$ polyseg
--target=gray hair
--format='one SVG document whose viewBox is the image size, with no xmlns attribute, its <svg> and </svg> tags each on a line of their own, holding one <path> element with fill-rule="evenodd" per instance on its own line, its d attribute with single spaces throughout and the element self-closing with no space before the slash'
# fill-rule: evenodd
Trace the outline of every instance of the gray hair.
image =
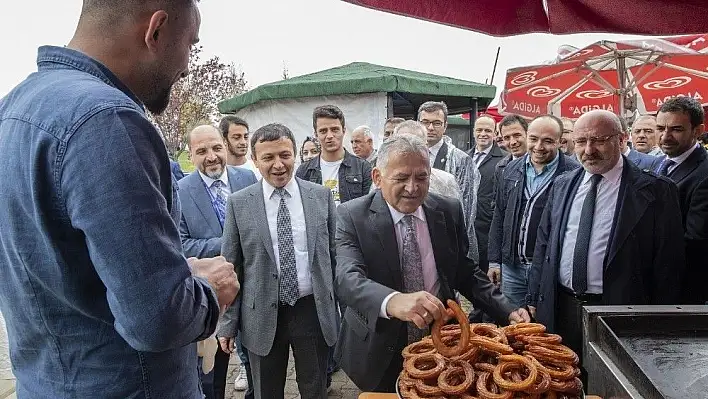
<svg viewBox="0 0 708 399">
<path fill-rule="evenodd" d="M 373 140 L 374 138 L 372 130 L 367 126 L 365 125 L 361 125 L 356 128 L 352 131 L 352 135 L 353 135 L 358 132 L 361 132 L 366 138 L 371 139 Z"/>
<path fill-rule="evenodd" d="M 421 138 L 421 139 L 426 140 L 427 134 L 427 130 L 424 125 L 419 122 L 413 120 L 409 120 L 403 122 L 399 124 L 394 128 L 393 135 L 403 134 L 405 133 L 414 135 Z"/>
<path fill-rule="evenodd" d="M 429 158 L 428 146 L 424 140 L 412 134 L 402 133 L 391 135 L 387 141 L 383 143 L 378 153 L 376 164 L 376 168 L 382 170 L 386 169 L 391 154 L 400 155 L 417 153 L 427 158 Z"/>
<path fill-rule="evenodd" d="M 427 112 L 431 113 L 433 112 L 442 111 L 444 115 L 444 122 L 447 122 L 448 116 L 448 109 L 446 104 L 442 101 L 438 102 L 434 101 L 427 101 L 420 106 L 418 110 L 418 117 L 421 112 Z"/>
</svg>

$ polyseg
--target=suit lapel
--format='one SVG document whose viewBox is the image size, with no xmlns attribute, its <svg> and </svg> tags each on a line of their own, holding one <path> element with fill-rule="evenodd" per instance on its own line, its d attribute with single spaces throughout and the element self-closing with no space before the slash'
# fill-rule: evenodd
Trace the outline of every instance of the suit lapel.
<svg viewBox="0 0 708 399">
<path fill-rule="evenodd" d="M 296 177 L 296 182 L 298 185 L 300 192 L 306 227 L 308 254 L 308 261 L 311 268 L 313 264 L 313 257 L 316 246 L 316 240 L 317 236 L 316 231 L 318 225 L 317 221 L 323 220 L 317 208 L 314 195 L 313 194 L 311 188 L 304 187 Z"/>
<path fill-rule="evenodd" d="M 641 173 L 639 169 L 633 165 L 631 161 L 625 159 L 617 206 L 615 213 L 613 231 L 610 242 L 609 249 L 604 265 L 605 270 L 611 264 L 618 251 L 634 228 L 645 212 L 649 204 L 654 201 L 653 195 L 644 188 L 650 185 L 652 181 Z"/>
<path fill-rule="evenodd" d="M 706 151 L 699 147 L 696 147 L 688 158 L 678 166 L 676 168 L 668 177 L 672 180 L 677 184 L 678 184 L 684 179 L 688 176 L 699 166 L 701 162 L 704 162 L 707 156 Z"/>
<path fill-rule="evenodd" d="M 276 264 L 273 248 L 273 244 L 271 239 L 269 225 L 265 208 L 265 202 L 262 184 L 254 184 L 251 188 L 250 194 L 253 198 L 251 202 L 251 213 L 254 223 L 258 227 L 257 229 L 264 246 L 274 265 Z"/>
<path fill-rule="evenodd" d="M 502 157 L 503 155 L 500 148 L 494 143 L 491 148 L 489 152 L 490 153 L 487 153 L 485 157 L 480 163 L 478 168 L 480 168 L 486 163 L 492 159 L 498 157 Z"/>
<path fill-rule="evenodd" d="M 229 179 L 229 185 L 231 193 L 234 193 L 240 190 L 244 186 L 236 172 L 230 167 L 227 167 L 227 171 Z"/>
<path fill-rule="evenodd" d="M 369 222 L 381 245 L 381 249 L 379 252 L 385 258 L 385 262 L 390 270 L 394 284 L 394 289 L 403 290 L 402 277 L 401 278 L 402 270 L 400 263 L 400 256 L 396 236 L 390 211 L 379 190 L 377 191 L 370 206 Z"/>
<path fill-rule="evenodd" d="M 454 297 L 451 291 L 449 282 L 447 278 L 448 274 L 443 265 L 447 265 L 451 256 L 449 252 L 444 251 L 450 248 L 450 243 L 446 241 L 448 238 L 445 217 L 443 212 L 438 209 L 438 205 L 434 198 L 427 196 L 423 208 L 426 218 L 437 270 L 441 282 L 440 286 L 442 299 L 450 299 Z"/>
<path fill-rule="evenodd" d="M 560 193 L 565 193 L 564 197 L 558 205 L 562 211 L 560 226 L 567 226 L 567 224 L 573 200 L 582 181 L 585 172 L 582 167 L 573 172 L 575 174 L 572 179 L 566 180 L 565 182 L 568 186 L 567 188 L 557 187 L 555 192 Z M 554 249 L 556 253 L 561 254 L 565 233 L 565 228 L 558 228 L 556 240 L 558 247 Z M 556 203 L 553 204 L 555 207 Z"/>
<path fill-rule="evenodd" d="M 205 219 L 209 227 L 212 229 L 216 236 L 220 236 L 223 231 L 222 227 L 212 205 L 211 198 L 203 181 L 199 172 L 195 171 L 186 178 L 190 178 L 189 185 L 189 191 L 192 198 Z"/>
<path fill-rule="evenodd" d="M 446 143 L 443 143 L 438 152 L 436 158 L 434 162 L 433 167 L 437 169 L 445 170 L 447 158 L 448 151 L 448 147 Z"/>
</svg>

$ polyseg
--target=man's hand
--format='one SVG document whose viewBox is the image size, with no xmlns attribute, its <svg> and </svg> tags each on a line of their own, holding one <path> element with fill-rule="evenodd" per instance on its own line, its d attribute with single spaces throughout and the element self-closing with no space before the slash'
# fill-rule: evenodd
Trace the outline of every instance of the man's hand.
<svg viewBox="0 0 708 399">
<path fill-rule="evenodd" d="M 219 345 L 222 351 L 229 354 L 233 353 L 235 344 L 235 338 L 233 337 L 218 337 L 218 339 Z"/>
<path fill-rule="evenodd" d="M 530 322 L 530 317 L 528 312 L 524 308 L 520 308 L 512 312 L 509 316 L 509 320 L 510 324 L 515 324 L 525 322 Z"/>
<path fill-rule="evenodd" d="M 434 321 L 440 319 L 446 314 L 444 306 L 438 298 L 428 292 L 422 291 L 407 294 L 399 293 L 391 297 L 386 306 L 386 311 L 389 316 L 408 322 L 412 322 L 419 328 L 424 328 Z"/>
<path fill-rule="evenodd" d="M 531 316 L 534 318 L 536 317 L 536 307 L 532 306 L 528 306 L 529 311 Z"/>
<path fill-rule="evenodd" d="M 239 291 L 240 285 L 232 263 L 227 262 L 223 256 L 217 256 L 219 257 L 201 259 L 191 258 L 187 260 L 192 269 L 193 275 L 206 279 L 210 285 L 216 292 L 219 305 L 222 313 L 233 303 Z"/>
<path fill-rule="evenodd" d="M 500 286 L 501 278 L 501 269 L 497 267 L 494 267 L 490 266 L 488 270 L 487 275 L 490 280 L 497 288 Z"/>
</svg>

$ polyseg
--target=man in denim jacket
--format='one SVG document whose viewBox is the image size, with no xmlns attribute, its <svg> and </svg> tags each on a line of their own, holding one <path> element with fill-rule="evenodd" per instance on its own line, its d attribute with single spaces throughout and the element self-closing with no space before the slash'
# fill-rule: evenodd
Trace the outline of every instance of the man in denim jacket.
<svg viewBox="0 0 708 399">
<path fill-rule="evenodd" d="M 179 212 L 168 156 L 161 137 L 146 117 L 144 107 L 157 114 L 166 108 L 172 84 L 186 73 L 190 49 L 197 40 L 200 17 L 195 1 L 85 0 L 75 36 L 66 48 L 46 47 L 39 48 L 38 70 L 0 101 L 0 166 L 4 172 L 0 185 L 0 308 L 7 322 L 11 356 L 19 398 L 202 398 L 197 372 L 196 342 L 210 336 L 215 330 L 220 308 L 230 305 L 239 290 L 233 267 L 222 258 L 187 261 L 183 256 L 176 222 Z"/>
</svg>

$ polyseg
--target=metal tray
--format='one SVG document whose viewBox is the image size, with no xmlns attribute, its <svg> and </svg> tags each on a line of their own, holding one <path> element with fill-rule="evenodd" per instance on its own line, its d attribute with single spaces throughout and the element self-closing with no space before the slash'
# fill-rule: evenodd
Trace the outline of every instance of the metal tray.
<svg viewBox="0 0 708 399">
<path fill-rule="evenodd" d="M 590 391 L 605 397 L 619 397 L 637 399 L 663 399 L 708 398 L 708 306 L 645 306 L 623 307 L 585 307 L 584 312 L 584 366 L 588 371 Z"/>
</svg>

